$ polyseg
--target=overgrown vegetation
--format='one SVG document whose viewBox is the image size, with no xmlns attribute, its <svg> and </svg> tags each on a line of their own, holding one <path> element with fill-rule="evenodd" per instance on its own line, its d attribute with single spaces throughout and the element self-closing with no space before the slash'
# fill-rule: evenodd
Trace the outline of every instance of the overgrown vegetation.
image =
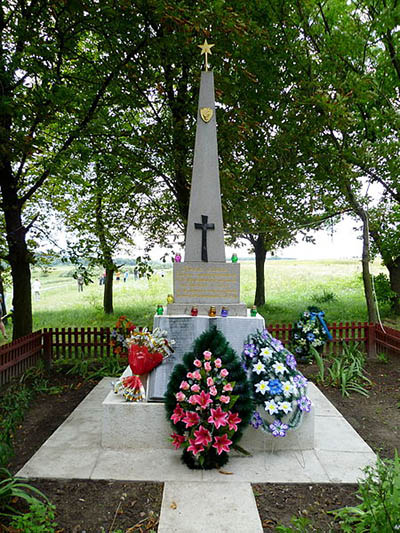
<svg viewBox="0 0 400 533">
<path fill-rule="evenodd" d="M 113 354 L 95 359 L 62 359 L 58 360 L 54 363 L 55 369 L 59 372 L 64 372 L 69 375 L 79 376 L 85 380 L 99 380 L 104 377 L 116 377 L 120 376 L 127 366 L 127 360 Z"/>
<path fill-rule="evenodd" d="M 334 521 L 328 531 L 337 531 L 338 526 L 344 533 L 394 533 L 400 530 L 400 459 L 396 451 L 394 460 L 382 460 L 378 457 L 376 465 L 364 468 L 365 478 L 359 482 L 357 494 L 360 504 L 356 506 L 346 507 L 337 510 L 329 511 L 333 516 Z M 318 532 L 310 518 L 305 516 L 296 516 L 291 519 L 291 526 L 278 525 L 275 530 L 280 533 L 305 533 Z"/>
<path fill-rule="evenodd" d="M 400 531 L 400 459 L 396 451 L 394 460 L 381 460 L 379 457 L 375 466 L 367 466 L 364 471 L 366 478 L 359 483 L 357 495 L 361 502 L 358 506 L 346 507 L 333 512 L 335 518 L 340 520 L 341 530 L 347 533 L 367 531 L 371 533 L 382 533 Z"/>
<path fill-rule="evenodd" d="M 39 392 L 45 392 L 49 394 L 57 394 L 62 390 L 58 387 L 50 386 L 46 378 L 43 364 L 41 362 L 35 366 L 29 369 L 23 374 L 19 380 L 11 383 L 0 397 L 0 467 L 4 467 L 13 454 L 13 446 L 12 442 L 14 433 L 19 423 L 23 420 L 25 413 L 34 397 Z"/>
<path fill-rule="evenodd" d="M 338 354 L 330 354 L 325 358 L 314 349 L 311 349 L 318 367 L 317 381 L 329 385 L 339 388 L 343 396 L 348 396 L 352 392 L 356 392 L 365 396 L 370 396 L 366 386 L 372 383 L 365 374 L 364 368 L 366 361 L 365 355 L 358 347 L 358 343 L 342 343 L 342 353 Z"/>
<path fill-rule="evenodd" d="M 8 525 L 0 524 L 0 530 L 11 531 L 27 533 L 50 533 L 54 532 L 57 525 L 54 521 L 54 515 L 55 507 L 51 505 L 45 495 L 35 487 L 16 477 L 12 476 L 8 470 L 4 468 L 0 468 L 0 517 L 2 517 L 2 522 L 7 521 Z"/>
</svg>

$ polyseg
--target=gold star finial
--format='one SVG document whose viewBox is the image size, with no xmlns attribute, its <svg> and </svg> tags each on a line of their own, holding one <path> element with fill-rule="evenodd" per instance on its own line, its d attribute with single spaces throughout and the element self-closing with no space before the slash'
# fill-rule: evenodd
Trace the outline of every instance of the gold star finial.
<svg viewBox="0 0 400 533">
<path fill-rule="evenodd" d="M 216 45 L 212 44 L 207 43 L 207 39 L 205 39 L 203 44 L 198 46 L 201 50 L 201 55 L 205 54 L 205 71 L 208 71 L 208 54 L 212 55 L 211 48 Z"/>
</svg>

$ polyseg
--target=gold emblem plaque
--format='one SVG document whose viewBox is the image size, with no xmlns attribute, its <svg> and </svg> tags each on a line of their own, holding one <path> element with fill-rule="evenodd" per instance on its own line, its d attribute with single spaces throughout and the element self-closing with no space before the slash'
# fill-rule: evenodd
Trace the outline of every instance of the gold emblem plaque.
<svg viewBox="0 0 400 533">
<path fill-rule="evenodd" d="M 213 111 L 211 108 L 207 107 L 204 107 L 200 109 L 200 114 L 203 121 L 207 123 L 210 121 L 213 115 Z"/>
</svg>

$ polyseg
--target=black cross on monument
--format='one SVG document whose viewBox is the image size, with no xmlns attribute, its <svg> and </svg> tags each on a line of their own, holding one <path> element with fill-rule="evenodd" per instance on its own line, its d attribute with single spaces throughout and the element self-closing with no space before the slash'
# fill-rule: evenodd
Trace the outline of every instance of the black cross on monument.
<svg viewBox="0 0 400 533">
<path fill-rule="evenodd" d="M 212 223 L 208 224 L 207 222 L 208 220 L 208 216 L 202 215 L 201 217 L 202 219 L 202 223 L 194 223 L 195 229 L 201 229 L 202 231 L 201 257 L 202 261 L 207 262 L 208 262 L 207 243 L 207 230 L 215 229 L 215 225 Z"/>
</svg>

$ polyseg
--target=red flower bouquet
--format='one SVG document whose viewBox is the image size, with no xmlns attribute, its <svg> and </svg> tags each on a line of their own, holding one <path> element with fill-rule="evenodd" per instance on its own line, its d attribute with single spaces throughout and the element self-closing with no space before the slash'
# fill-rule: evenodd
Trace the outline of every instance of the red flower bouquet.
<svg viewBox="0 0 400 533">
<path fill-rule="evenodd" d="M 139 330 L 132 329 L 130 337 L 126 341 L 129 353 L 128 358 L 130 368 L 133 376 L 129 378 L 123 378 L 114 385 L 114 391 L 117 392 L 122 389 L 123 395 L 127 401 L 142 401 L 145 397 L 143 384 L 139 376 L 143 376 L 147 374 L 157 366 L 173 352 L 172 346 L 175 341 L 168 341 L 166 337 L 167 332 L 157 328 L 151 333 L 145 328 L 139 328 Z"/>
</svg>

